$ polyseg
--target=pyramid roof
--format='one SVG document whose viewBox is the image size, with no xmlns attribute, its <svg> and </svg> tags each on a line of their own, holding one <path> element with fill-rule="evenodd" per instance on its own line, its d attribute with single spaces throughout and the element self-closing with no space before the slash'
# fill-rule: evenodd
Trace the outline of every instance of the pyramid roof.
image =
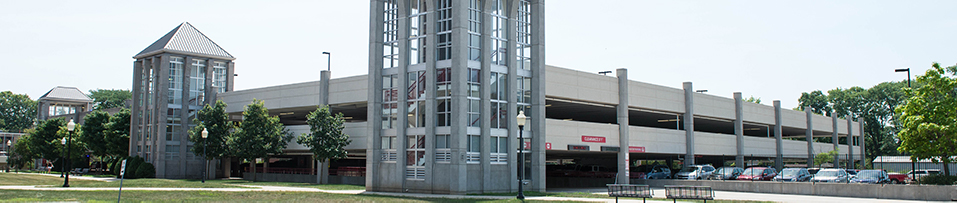
<svg viewBox="0 0 957 203">
<path fill-rule="evenodd" d="M 62 100 L 82 102 L 93 102 L 93 99 L 92 99 L 77 88 L 75 87 L 71 87 L 57 86 L 49 91 L 37 100 Z"/>
<path fill-rule="evenodd" d="M 165 52 L 184 54 L 228 60 L 234 60 L 235 58 L 197 29 L 187 22 L 184 22 L 156 41 L 133 57 L 137 59 Z"/>
</svg>

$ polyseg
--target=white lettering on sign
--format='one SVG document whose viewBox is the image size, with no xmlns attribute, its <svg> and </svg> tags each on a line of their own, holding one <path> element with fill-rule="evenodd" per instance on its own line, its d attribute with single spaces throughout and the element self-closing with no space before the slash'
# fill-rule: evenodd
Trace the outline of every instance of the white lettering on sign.
<svg viewBox="0 0 957 203">
<path fill-rule="evenodd" d="M 127 160 L 123 160 L 121 163 L 121 168 L 120 175 L 123 176 L 124 176 L 126 167 L 126 164 Z"/>
<path fill-rule="evenodd" d="M 629 152 L 638 153 L 644 153 L 645 151 L 645 147 L 641 147 L 629 146 Z"/>
<path fill-rule="evenodd" d="M 546 150 L 551 150 L 552 146 L 550 142 L 546 142 L 545 145 Z"/>
<path fill-rule="evenodd" d="M 605 137 L 595 136 L 584 136 L 583 134 L 582 139 L 582 141 L 585 142 L 592 142 L 601 143 L 605 143 Z"/>
</svg>

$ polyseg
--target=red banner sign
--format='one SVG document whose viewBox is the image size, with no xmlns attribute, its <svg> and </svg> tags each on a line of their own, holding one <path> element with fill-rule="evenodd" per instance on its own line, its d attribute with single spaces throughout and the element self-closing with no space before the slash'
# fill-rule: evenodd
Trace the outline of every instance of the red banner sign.
<svg viewBox="0 0 957 203">
<path fill-rule="evenodd" d="M 582 136 L 582 142 L 590 142 L 601 143 L 605 143 L 605 137 L 593 136 Z"/>
<path fill-rule="evenodd" d="M 645 151 L 645 147 L 641 147 L 629 146 L 629 152 L 636 153 L 644 153 Z"/>
<path fill-rule="evenodd" d="M 551 150 L 552 148 L 552 144 L 550 142 L 546 142 L 545 145 L 546 150 Z"/>
</svg>

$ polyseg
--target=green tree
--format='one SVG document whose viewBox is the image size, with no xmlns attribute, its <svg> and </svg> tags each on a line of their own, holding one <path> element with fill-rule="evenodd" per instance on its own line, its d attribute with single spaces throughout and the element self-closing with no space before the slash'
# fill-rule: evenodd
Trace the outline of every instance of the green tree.
<svg viewBox="0 0 957 203">
<path fill-rule="evenodd" d="M 328 167 L 329 160 L 341 159 L 347 157 L 347 152 L 344 148 L 350 143 L 349 136 L 342 132 L 344 120 L 341 113 L 332 115 L 327 105 L 319 108 L 307 115 L 307 123 L 310 127 L 310 133 L 305 133 L 297 139 L 297 143 L 309 147 L 317 160 L 321 160 L 323 164 L 319 169 Z M 327 180 L 328 173 L 321 173 L 320 180 Z M 320 185 L 326 183 L 325 181 L 319 181 Z"/>
<path fill-rule="evenodd" d="M 835 159 L 833 158 L 839 154 L 840 153 L 836 150 L 832 150 L 830 151 L 817 154 L 814 158 L 814 163 L 820 166 L 825 163 L 831 163 Z"/>
<path fill-rule="evenodd" d="M 49 160 L 55 160 L 61 157 L 63 155 L 57 153 L 60 145 L 62 136 L 58 134 L 61 128 L 65 128 L 67 122 L 60 118 L 53 119 L 50 119 L 39 123 L 37 127 L 31 132 L 31 138 L 29 139 L 29 148 L 31 153 L 37 157 Z"/>
<path fill-rule="evenodd" d="M 755 96 L 751 96 L 748 98 L 746 98 L 742 100 L 746 102 L 750 102 L 754 103 L 759 104 L 761 103 L 761 99 L 759 98 L 753 97 Z"/>
<path fill-rule="evenodd" d="M 124 107 L 126 101 L 132 98 L 132 93 L 128 90 L 99 89 L 95 90 L 90 90 L 90 96 L 94 101 L 94 110 L 102 110 L 112 108 Z"/>
<path fill-rule="evenodd" d="M 29 96 L 25 94 L 15 94 L 9 91 L 0 92 L 0 131 L 20 132 L 33 126 L 33 123 L 36 118 L 37 112 L 37 102 L 29 98 Z"/>
<path fill-rule="evenodd" d="M 228 141 L 231 149 L 236 157 L 242 158 L 250 160 L 253 173 L 256 173 L 255 158 L 265 158 L 270 154 L 281 154 L 286 147 L 287 143 L 293 138 L 284 127 L 277 116 L 269 116 L 268 109 L 264 107 L 264 102 L 255 98 L 253 102 L 245 107 L 243 113 L 243 119 L 239 124 L 239 128 Z M 255 174 L 253 181 L 256 181 Z"/>
<path fill-rule="evenodd" d="M 129 109 L 123 109 L 111 116 L 109 122 L 105 127 L 106 133 L 104 141 L 107 143 L 106 154 L 116 157 L 126 157 L 129 153 L 129 143 L 130 135 L 129 137 L 130 127 L 131 113 Z"/>
<path fill-rule="evenodd" d="M 29 165 L 30 165 L 31 161 L 37 157 L 33 154 L 30 149 L 30 140 L 31 134 L 26 134 L 17 139 L 16 141 L 12 146 L 12 152 L 9 157 L 8 161 L 11 166 L 17 170 Z"/>
<path fill-rule="evenodd" d="M 228 120 L 229 116 L 225 110 L 228 105 L 219 99 L 214 105 L 207 105 L 196 114 L 196 118 L 192 121 L 196 126 L 190 130 L 190 135 L 189 140 L 194 143 L 191 151 L 197 156 L 202 156 L 204 151 L 204 145 L 206 150 L 207 159 L 224 158 L 228 156 L 230 152 L 227 143 L 227 138 L 232 137 L 232 132 L 234 129 L 234 123 Z M 208 131 L 208 138 L 204 141 L 200 134 L 204 128 Z"/>
<path fill-rule="evenodd" d="M 107 148 L 112 147 L 106 142 L 106 138 L 108 131 L 106 126 L 110 121 L 111 116 L 107 113 L 99 110 L 95 110 L 84 117 L 84 124 L 81 128 L 81 132 L 78 137 L 81 142 L 85 143 L 89 143 L 88 147 L 92 152 L 93 155 L 102 157 L 107 155 Z"/>
<path fill-rule="evenodd" d="M 811 112 L 816 114 L 823 115 L 830 115 L 831 109 L 830 105 L 829 105 L 827 96 L 823 94 L 823 92 L 819 90 L 816 90 L 809 93 L 802 93 L 801 97 L 798 100 L 799 104 L 796 110 L 803 111 L 807 107 L 811 108 Z"/>
<path fill-rule="evenodd" d="M 901 144 L 898 150 L 912 154 L 910 158 L 914 161 L 921 159 L 929 159 L 935 163 L 942 162 L 944 166 L 944 174 L 950 174 L 949 164 L 955 161 L 953 156 L 957 155 L 957 77 L 957 66 L 952 66 L 942 69 L 939 64 L 933 63 L 932 68 L 926 71 L 924 75 L 917 77 L 917 81 L 926 84 L 916 88 L 906 88 L 905 92 L 909 97 L 903 105 L 897 107 L 896 111 L 901 114 L 901 130 L 898 135 L 901 140 Z M 950 76 L 945 75 L 949 72 Z"/>
</svg>

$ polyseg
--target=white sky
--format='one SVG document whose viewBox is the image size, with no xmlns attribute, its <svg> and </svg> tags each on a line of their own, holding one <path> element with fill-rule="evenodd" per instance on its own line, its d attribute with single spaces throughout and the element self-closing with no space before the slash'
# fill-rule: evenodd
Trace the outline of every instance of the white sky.
<svg viewBox="0 0 957 203">
<path fill-rule="evenodd" d="M 894 68 L 911 67 L 915 74 L 921 74 L 935 61 L 947 66 L 957 63 L 957 20 L 953 13 L 956 1 L 588 1 L 546 0 L 546 64 L 590 72 L 629 68 L 629 79 L 678 88 L 686 81 L 694 82 L 694 88 L 709 90 L 708 94 L 731 98 L 733 91 L 761 98 L 764 104 L 781 99 L 783 108 L 795 107 L 801 92 L 858 86 L 868 88 L 881 82 L 906 79 L 906 74 L 892 72 Z M 56 86 L 73 86 L 85 91 L 93 89 L 130 89 L 132 81 L 132 57 L 184 21 L 189 22 L 237 58 L 235 86 L 238 90 L 318 80 L 319 70 L 327 68 L 324 51 L 332 52 L 333 78 L 366 74 L 368 67 L 369 1 L 59 1 L 0 0 L 0 91 L 12 91 L 35 99 Z"/>
</svg>

